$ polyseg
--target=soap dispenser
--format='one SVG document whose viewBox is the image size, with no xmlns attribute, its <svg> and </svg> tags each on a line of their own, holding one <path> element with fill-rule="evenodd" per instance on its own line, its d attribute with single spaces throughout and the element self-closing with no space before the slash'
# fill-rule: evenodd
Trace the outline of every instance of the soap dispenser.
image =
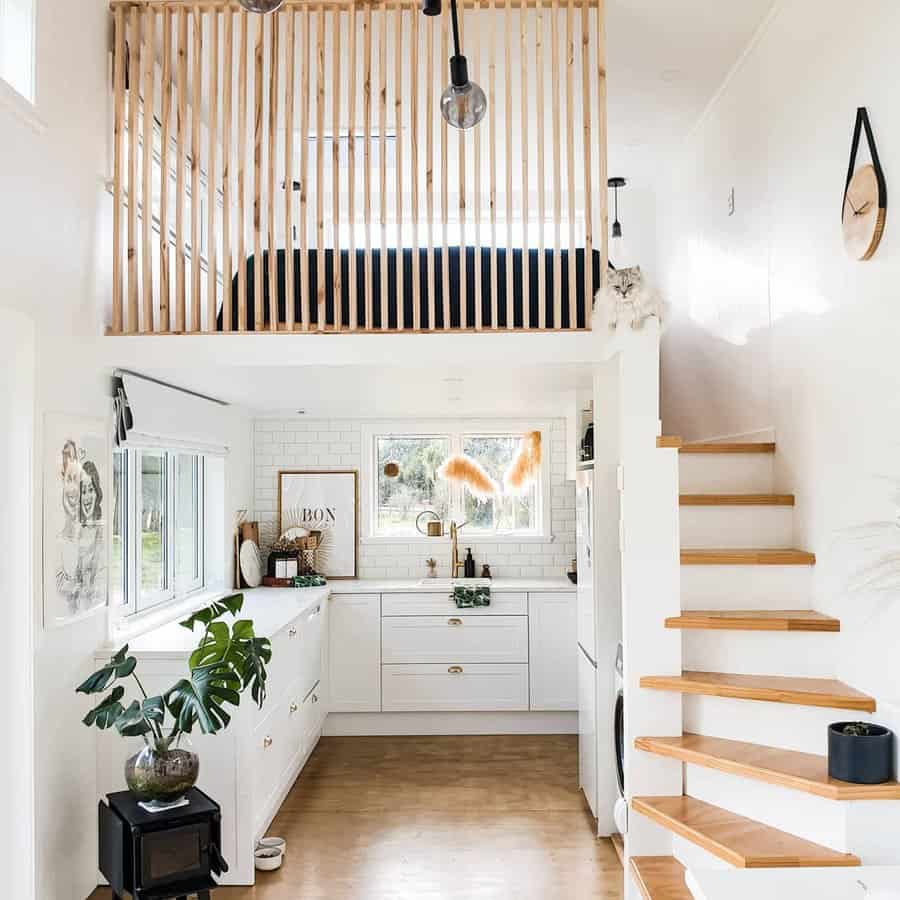
<svg viewBox="0 0 900 900">
<path fill-rule="evenodd" d="M 472 553 L 471 548 L 467 548 L 467 554 L 464 563 L 464 578 L 475 578 L 475 561 Z"/>
</svg>

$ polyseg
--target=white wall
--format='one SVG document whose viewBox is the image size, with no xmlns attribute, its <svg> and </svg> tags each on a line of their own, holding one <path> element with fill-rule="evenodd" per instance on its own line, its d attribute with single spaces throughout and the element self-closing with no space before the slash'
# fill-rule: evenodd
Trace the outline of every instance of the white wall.
<svg viewBox="0 0 900 900">
<path fill-rule="evenodd" d="M 267 552 L 277 526 L 278 496 L 278 471 L 285 469 L 362 469 L 363 441 L 361 419 L 316 420 L 294 417 L 257 419 L 255 425 L 254 456 L 255 460 L 254 483 L 255 512 Z M 550 452 L 552 540 L 524 543 L 477 540 L 460 531 L 460 549 L 471 546 L 479 569 L 482 563 L 488 562 L 495 577 L 561 577 L 575 554 L 575 482 L 565 482 L 565 419 L 553 419 L 551 435 L 544 437 L 545 452 Z M 400 578 L 426 577 L 425 559 L 432 557 L 438 559 L 440 575 L 446 576 L 449 572 L 450 540 L 397 541 L 368 543 L 361 532 L 359 550 L 359 577 Z M 360 482 L 360 498 L 367 497 L 367 485 Z"/>
<path fill-rule="evenodd" d="M 881 718 L 900 724 L 888 705 L 900 703 L 900 453 L 900 418 L 897 414 L 900 377 L 897 349 L 900 344 L 900 229 L 889 208 L 886 235 L 873 261 L 851 262 L 841 246 L 840 208 L 856 106 L 868 106 L 889 186 L 900 180 L 900 129 L 894 88 L 900 7 L 890 0 L 861 0 L 851 11 L 837 0 L 782 0 L 675 161 L 659 206 L 658 248 L 666 293 L 678 312 L 663 342 L 663 417 L 666 431 L 694 439 L 775 429 L 778 443 L 776 488 L 796 492 L 795 545 L 817 552 L 815 605 L 843 619 L 837 676 L 878 696 Z M 892 570 L 882 590 L 848 590 L 850 576 L 892 553 Z M 726 214 L 730 187 L 736 191 L 736 215 Z M 851 531 L 870 522 L 869 530 Z"/>
</svg>

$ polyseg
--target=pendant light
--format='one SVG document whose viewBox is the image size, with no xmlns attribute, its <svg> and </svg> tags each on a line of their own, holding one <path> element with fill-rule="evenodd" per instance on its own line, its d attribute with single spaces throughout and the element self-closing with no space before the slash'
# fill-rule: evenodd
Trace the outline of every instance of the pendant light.
<svg viewBox="0 0 900 900">
<path fill-rule="evenodd" d="M 238 0 L 240 6 L 250 12 L 254 13 L 265 14 L 277 11 L 283 6 L 285 0 Z"/>
<path fill-rule="evenodd" d="M 614 221 L 612 227 L 612 238 L 618 239 L 622 237 L 622 226 L 618 219 L 618 189 L 626 186 L 627 182 L 624 177 L 613 177 L 608 179 L 608 187 L 614 189 Z"/>
<path fill-rule="evenodd" d="M 440 101 L 441 114 L 448 124 L 459 129 L 469 129 L 479 124 L 485 116 L 487 101 L 484 92 L 478 84 L 469 80 L 466 56 L 461 54 L 457 9 L 457 0 L 451 0 L 451 16 L 454 45 L 454 55 L 450 60 L 451 83 L 442 94 Z M 435 0 L 423 0 L 423 12 L 427 15 L 436 15 L 440 10 L 440 3 Z"/>
</svg>

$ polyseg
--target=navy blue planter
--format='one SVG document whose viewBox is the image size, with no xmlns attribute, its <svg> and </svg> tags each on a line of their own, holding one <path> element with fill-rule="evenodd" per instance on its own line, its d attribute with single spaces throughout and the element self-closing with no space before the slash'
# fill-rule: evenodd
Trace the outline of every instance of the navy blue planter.
<svg viewBox="0 0 900 900">
<path fill-rule="evenodd" d="M 847 782 L 861 784 L 880 784 L 891 780 L 893 776 L 894 760 L 894 733 L 883 726 L 869 724 L 870 733 L 866 735 L 846 735 L 841 730 L 850 723 L 841 722 L 830 725 L 828 731 L 828 771 L 831 778 Z"/>
</svg>

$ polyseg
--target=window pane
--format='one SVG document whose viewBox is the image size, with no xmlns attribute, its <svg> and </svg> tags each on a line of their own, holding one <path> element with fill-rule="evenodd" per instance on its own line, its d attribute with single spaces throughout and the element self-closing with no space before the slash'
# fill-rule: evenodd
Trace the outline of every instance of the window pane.
<svg viewBox="0 0 900 900">
<path fill-rule="evenodd" d="M 126 602 L 125 584 L 126 562 L 126 510 L 127 506 L 126 491 L 126 454 L 123 450 L 113 453 L 113 494 L 111 518 L 112 538 L 110 552 L 110 605 L 120 605 Z"/>
<path fill-rule="evenodd" d="M 477 461 L 501 488 L 501 496 L 485 501 L 479 501 L 464 489 L 464 511 L 469 530 L 514 531 L 532 531 L 536 529 L 536 508 L 537 484 L 533 484 L 523 494 L 507 494 L 503 485 L 504 474 L 517 453 L 522 439 L 520 435 L 491 435 L 487 436 L 466 436 L 463 440 L 463 453 Z"/>
<path fill-rule="evenodd" d="M 155 451 L 142 451 L 140 455 L 141 473 L 141 559 L 140 588 L 141 598 L 145 605 L 164 599 L 158 594 L 167 588 L 165 543 L 166 535 L 167 496 L 166 457 L 164 453 Z"/>
<path fill-rule="evenodd" d="M 443 519 L 449 518 L 449 488 L 446 482 L 437 478 L 437 470 L 450 454 L 450 442 L 448 437 L 389 437 L 376 439 L 377 481 L 378 490 L 377 501 L 376 530 L 381 534 L 415 534 L 415 520 L 424 510 L 432 510 Z M 399 475 L 393 478 L 386 476 L 384 471 L 386 463 L 396 463 L 399 467 Z"/>
<path fill-rule="evenodd" d="M 175 576 L 177 585 L 189 585 L 198 581 L 201 575 L 201 562 L 199 534 L 200 518 L 200 458 L 196 455 L 178 453 L 176 465 L 175 506 Z"/>
</svg>

